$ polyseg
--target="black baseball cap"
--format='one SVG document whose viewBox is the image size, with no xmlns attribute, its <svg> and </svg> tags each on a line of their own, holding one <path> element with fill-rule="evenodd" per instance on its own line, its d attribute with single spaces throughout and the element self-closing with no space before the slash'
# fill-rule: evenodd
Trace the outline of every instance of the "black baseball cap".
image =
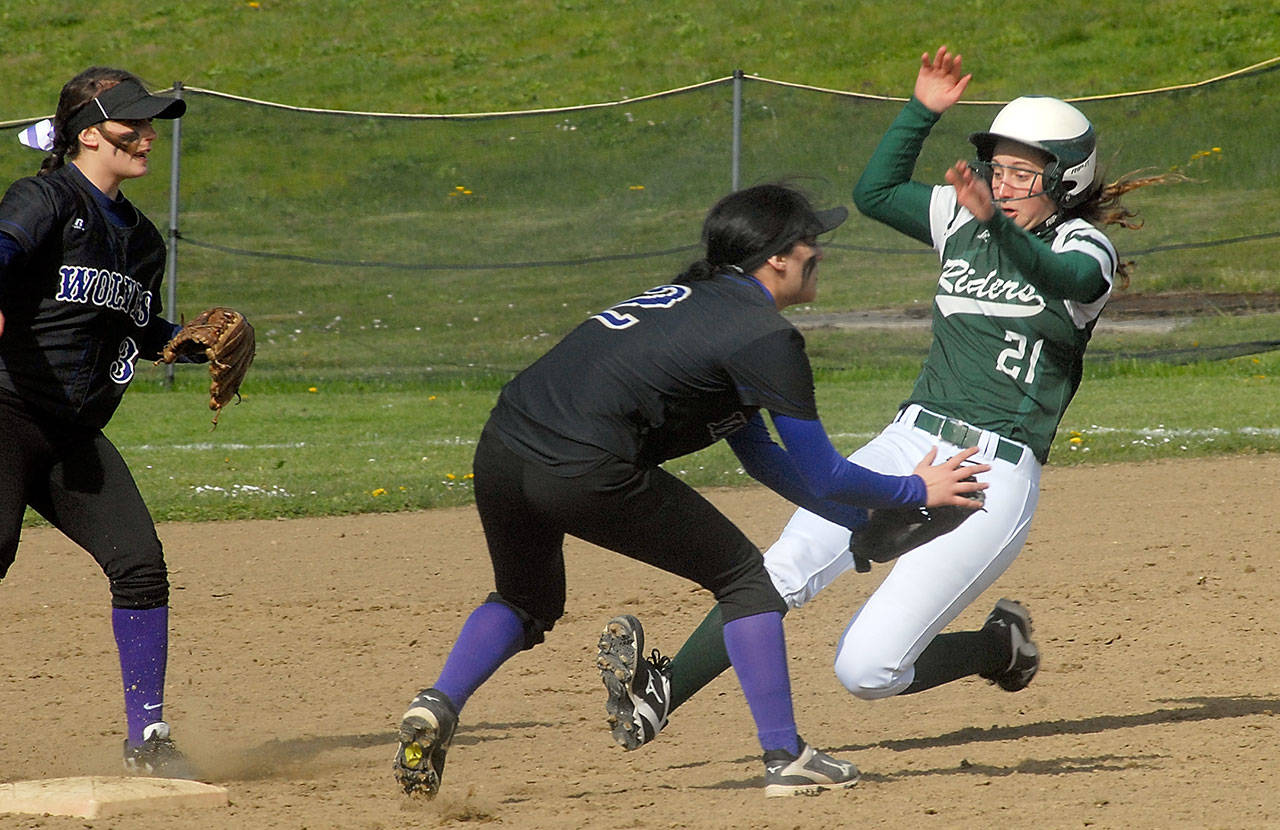
<svg viewBox="0 0 1280 830">
<path fill-rule="evenodd" d="M 843 205 L 831 208 L 815 211 L 818 228 L 812 235 L 817 236 L 832 231 L 843 223 L 848 218 L 848 210 Z"/>
<path fill-rule="evenodd" d="M 831 208 L 813 211 L 802 232 L 793 229 L 773 239 L 760 250 L 739 265 L 742 270 L 748 273 L 752 272 L 772 256 L 787 250 L 801 239 L 818 236 L 831 231 L 840 226 L 848 218 L 848 209 L 842 205 Z"/>
<path fill-rule="evenodd" d="M 182 116 L 186 109 L 186 102 L 179 98 L 150 94 L 140 82 L 132 79 L 124 79 L 87 102 L 68 120 L 67 128 L 69 136 L 74 136 L 89 127 L 107 120 L 136 120 L 156 118 L 175 119 Z"/>
</svg>

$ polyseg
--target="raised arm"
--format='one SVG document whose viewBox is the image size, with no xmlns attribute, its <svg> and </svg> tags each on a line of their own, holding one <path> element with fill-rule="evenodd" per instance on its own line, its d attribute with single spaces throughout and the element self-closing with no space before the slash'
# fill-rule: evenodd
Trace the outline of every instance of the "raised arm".
<svg viewBox="0 0 1280 830">
<path fill-rule="evenodd" d="M 932 244 L 928 213 L 933 186 L 911 180 L 915 164 L 925 139 L 942 113 L 959 99 L 972 76 L 961 73 L 961 58 L 942 47 L 935 56 L 923 54 L 913 96 L 890 126 L 874 151 L 856 185 L 853 194 L 855 204 L 862 213 L 926 244 Z"/>
<path fill-rule="evenodd" d="M 943 113 L 959 100 L 973 75 L 962 73 L 962 55 L 949 53 L 945 45 L 940 47 L 932 58 L 927 52 L 921 55 L 921 63 L 913 93 L 915 98 L 931 111 L 938 114 Z"/>
</svg>

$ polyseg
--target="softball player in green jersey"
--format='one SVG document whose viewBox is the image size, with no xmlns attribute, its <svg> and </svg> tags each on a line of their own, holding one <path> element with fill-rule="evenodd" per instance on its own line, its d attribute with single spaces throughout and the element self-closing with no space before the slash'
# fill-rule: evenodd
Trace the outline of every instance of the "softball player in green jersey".
<svg viewBox="0 0 1280 830">
<path fill-rule="evenodd" d="M 913 95 L 877 147 L 853 193 L 860 211 L 936 249 L 941 265 L 933 307 L 931 349 L 910 395 L 887 428 L 848 458 L 857 464 L 883 474 L 906 474 L 922 454 L 937 446 L 940 459 L 977 446 L 972 462 L 991 465 L 977 480 L 989 483 L 984 507 L 951 531 L 902 555 L 881 585 L 854 615 L 838 645 L 834 672 L 849 691 L 865 700 L 915 692 L 976 674 L 1011 692 L 1029 685 L 1041 662 L 1026 608 L 1002 598 L 979 631 L 940 633 L 1008 568 L 1026 541 L 1038 498 L 1041 469 L 1062 416 L 1080 383 L 1083 353 L 1117 276 L 1125 276 L 1113 246 L 1099 228 L 1111 224 L 1136 227 L 1117 199 L 1124 192 L 1168 177 L 1099 182 L 1094 128 L 1078 109 L 1053 97 L 1022 97 L 1002 108 L 987 131 L 969 136 L 977 151 L 977 163 L 959 162 L 946 172 L 947 185 L 931 186 L 910 180 L 919 152 L 934 123 L 958 100 L 972 77 L 961 72 L 961 58 L 943 49 L 923 56 Z M 720 621 L 714 610 L 674 658 L 638 658 L 626 695 L 610 694 L 609 709 L 615 740 L 629 750 L 648 742 L 665 724 L 670 713 L 728 665 L 715 638 Z M 790 608 L 799 607 L 853 566 L 849 529 L 802 509 L 795 514 L 765 557 L 770 578 Z"/>
</svg>

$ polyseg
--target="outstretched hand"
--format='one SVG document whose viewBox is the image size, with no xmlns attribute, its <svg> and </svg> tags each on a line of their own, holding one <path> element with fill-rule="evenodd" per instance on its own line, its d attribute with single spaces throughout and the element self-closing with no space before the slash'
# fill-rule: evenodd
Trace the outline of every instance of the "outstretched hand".
<svg viewBox="0 0 1280 830">
<path fill-rule="evenodd" d="M 921 55 L 921 65 L 915 85 L 914 96 L 930 110 L 936 113 L 942 113 L 959 100 L 972 77 L 972 74 L 962 74 L 962 55 L 949 53 L 945 45 L 939 48 L 936 54 L 931 58 L 927 52 Z"/>
<path fill-rule="evenodd" d="M 924 480 L 927 490 L 926 507 L 953 506 L 974 509 L 981 507 L 983 503 L 975 494 L 988 488 L 988 483 L 969 480 L 975 475 L 989 471 L 991 467 L 986 464 L 961 464 L 978 451 L 977 447 L 968 448 L 935 465 L 937 447 L 933 447 L 912 472 Z"/>
<path fill-rule="evenodd" d="M 995 210 L 992 193 L 989 185 L 984 179 L 976 175 L 967 162 L 960 160 L 947 170 L 945 176 L 947 182 L 955 188 L 959 204 L 970 211 L 979 222 L 987 222 L 993 217 Z"/>
</svg>

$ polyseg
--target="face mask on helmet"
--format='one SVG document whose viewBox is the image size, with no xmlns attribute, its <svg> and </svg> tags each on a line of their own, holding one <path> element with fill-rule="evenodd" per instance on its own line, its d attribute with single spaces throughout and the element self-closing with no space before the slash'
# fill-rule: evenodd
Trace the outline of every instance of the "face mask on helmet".
<svg viewBox="0 0 1280 830">
<path fill-rule="evenodd" d="M 987 131 L 972 133 L 968 139 L 976 146 L 980 161 L 989 165 L 997 142 L 1002 139 L 1012 140 L 1044 152 L 1051 158 L 1043 173 L 1043 190 L 1061 208 L 1070 208 L 1085 200 L 1094 190 L 1097 162 L 1096 139 L 1093 127 L 1085 116 L 1073 106 L 1056 98 L 1044 96 L 1025 96 L 1016 99 L 1001 109 Z"/>
</svg>

